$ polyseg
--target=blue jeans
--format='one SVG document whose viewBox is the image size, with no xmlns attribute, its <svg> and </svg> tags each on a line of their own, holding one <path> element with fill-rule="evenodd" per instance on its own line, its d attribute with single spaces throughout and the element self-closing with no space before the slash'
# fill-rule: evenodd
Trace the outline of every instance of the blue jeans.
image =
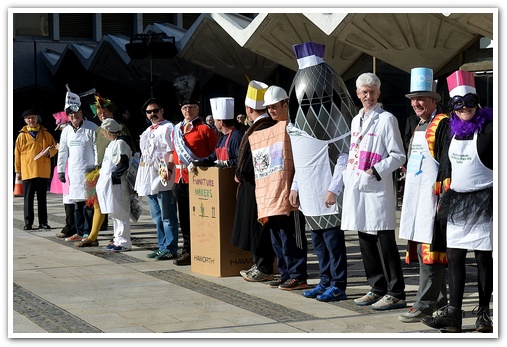
<svg viewBox="0 0 507 347">
<path fill-rule="evenodd" d="M 347 265 L 346 248 L 344 234 L 344 232 L 338 227 L 320 230 L 316 230 L 311 232 L 312 241 L 314 246 L 314 251 L 317 256 L 319 263 L 319 272 L 320 284 L 324 286 L 324 287 L 333 286 L 345 291 L 347 286 Z"/>
<path fill-rule="evenodd" d="M 176 203 L 171 203 L 172 191 L 168 190 L 169 191 L 163 191 L 153 195 L 148 195 L 147 198 L 151 217 L 156 226 L 159 250 L 168 251 L 176 256 L 178 248 L 178 223 Z"/>
</svg>

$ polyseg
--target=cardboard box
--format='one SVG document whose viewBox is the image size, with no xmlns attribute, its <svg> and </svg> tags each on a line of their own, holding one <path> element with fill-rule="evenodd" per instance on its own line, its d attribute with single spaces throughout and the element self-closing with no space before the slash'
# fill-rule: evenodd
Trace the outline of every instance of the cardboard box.
<svg viewBox="0 0 507 347">
<path fill-rule="evenodd" d="M 235 213 L 237 184 L 234 180 L 234 168 L 209 168 L 198 168 L 198 175 L 190 174 L 189 183 L 191 250 L 192 257 L 191 266 L 191 271 L 217 277 L 239 276 L 239 271 L 250 268 L 254 263 L 250 252 L 239 249 L 230 243 Z"/>
</svg>

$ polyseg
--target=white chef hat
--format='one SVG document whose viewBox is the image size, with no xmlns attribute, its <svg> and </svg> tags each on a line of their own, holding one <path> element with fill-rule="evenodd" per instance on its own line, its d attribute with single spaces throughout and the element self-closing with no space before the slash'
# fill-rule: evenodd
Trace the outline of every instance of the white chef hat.
<svg viewBox="0 0 507 347">
<path fill-rule="evenodd" d="M 213 119 L 220 120 L 234 119 L 234 98 L 230 97 L 218 97 L 210 99 L 210 101 Z"/>
</svg>

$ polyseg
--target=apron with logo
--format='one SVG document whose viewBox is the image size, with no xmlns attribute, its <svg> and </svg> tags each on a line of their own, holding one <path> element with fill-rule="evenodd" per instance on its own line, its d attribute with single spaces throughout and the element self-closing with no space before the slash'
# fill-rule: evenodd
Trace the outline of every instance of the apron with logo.
<svg viewBox="0 0 507 347">
<path fill-rule="evenodd" d="M 437 176 L 439 165 L 430 153 L 427 140 L 426 141 L 425 131 L 415 131 L 412 141 L 411 153 L 407 164 L 407 168 L 405 180 L 405 188 L 399 229 L 400 233 L 400 238 L 423 243 L 431 243 L 433 234 L 433 228 L 438 197 L 434 192 L 434 186 Z"/>
<path fill-rule="evenodd" d="M 493 171 L 486 167 L 480 160 L 477 151 L 477 131 L 472 140 L 457 140 L 453 138 L 449 148 L 449 158 L 452 166 L 451 183 L 451 189 L 459 193 L 468 193 L 492 187 L 493 183 Z M 447 224 L 447 248 L 454 248 L 480 250 L 492 250 L 493 246 L 492 237 L 493 223 L 492 219 L 478 211 L 477 214 L 471 215 L 466 218 L 452 218 L 449 216 Z"/>
</svg>

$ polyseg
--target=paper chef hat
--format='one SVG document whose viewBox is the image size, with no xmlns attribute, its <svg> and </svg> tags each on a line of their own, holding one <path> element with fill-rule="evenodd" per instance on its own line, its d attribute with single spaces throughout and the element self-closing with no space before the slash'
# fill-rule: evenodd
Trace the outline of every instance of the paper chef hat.
<svg viewBox="0 0 507 347">
<path fill-rule="evenodd" d="M 293 49 L 298 63 L 299 69 L 303 69 L 308 67 L 317 65 L 324 62 L 323 58 L 325 47 L 325 45 L 312 42 L 306 42 L 301 44 L 293 45 Z"/>
<path fill-rule="evenodd" d="M 262 82 L 252 80 L 248 86 L 247 93 L 245 101 L 245 105 L 250 107 L 256 110 L 260 110 L 265 109 L 264 102 L 264 95 L 268 89 L 268 85 Z"/>
<path fill-rule="evenodd" d="M 211 108 L 212 112 L 213 118 L 217 120 L 223 120 L 234 119 L 234 98 L 230 97 L 218 97 L 210 99 Z"/>
<path fill-rule="evenodd" d="M 436 91 L 436 81 L 433 80 L 433 69 L 419 67 L 411 69 L 411 78 L 410 93 L 405 95 L 407 98 L 411 99 L 412 97 L 425 96 L 434 98 L 437 102 L 441 102 L 441 97 Z"/>
<path fill-rule="evenodd" d="M 75 112 L 79 109 L 81 105 L 81 101 L 79 96 L 76 94 L 71 92 L 68 86 L 65 87 L 67 87 L 67 91 L 65 99 L 65 104 L 64 109 L 66 112 L 70 110 L 74 111 Z"/>
<path fill-rule="evenodd" d="M 458 70 L 452 74 L 448 78 L 447 76 L 447 81 L 449 92 L 451 98 L 458 95 L 460 96 L 464 96 L 469 93 L 476 94 L 476 89 L 474 75 L 472 72 L 462 70 Z"/>
</svg>

